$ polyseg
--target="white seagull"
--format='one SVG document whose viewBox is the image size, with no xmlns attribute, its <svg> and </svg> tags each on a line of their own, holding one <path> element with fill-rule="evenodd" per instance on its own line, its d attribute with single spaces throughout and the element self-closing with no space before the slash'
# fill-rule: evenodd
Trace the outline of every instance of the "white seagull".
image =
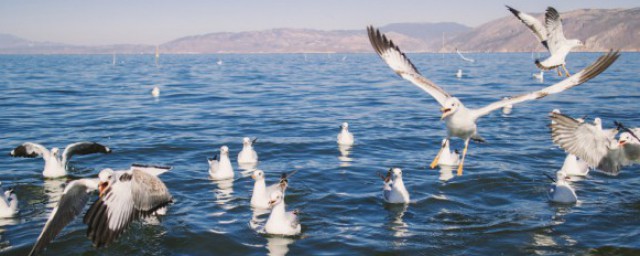
<svg viewBox="0 0 640 256">
<path fill-rule="evenodd" d="M 239 153 L 237 159 L 238 163 L 241 164 L 250 164 L 257 163 L 258 161 L 258 157 L 257 152 L 253 149 L 253 145 L 257 140 L 257 138 L 256 138 L 252 140 L 248 137 L 244 137 L 243 140 L 243 148 Z"/>
<path fill-rule="evenodd" d="M 270 195 L 269 206 L 273 208 L 265 225 L 264 229 L 266 233 L 276 235 L 293 236 L 301 233 L 301 226 L 299 222 L 298 215 L 298 211 L 291 211 L 287 212 L 285 208 L 284 195 L 284 190 L 276 190 Z"/>
<path fill-rule="evenodd" d="M 27 157 L 29 158 L 42 157 L 45 162 L 43 173 L 44 177 L 49 178 L 55 178 L 65 176 L 67 174 L 66 170 L 68 162 L 73 155 L 83 155 L 97 153 L 104 153 L 106 154 L 111 153 L 111 149 L 98 143 L 85 141 L 86 142 L 77 142 L 66 146 L 61 158 L 58 156 L 59 150 L 56 146 L 49 151 L 43 146 L 39 144 L 30 142 L 26 142 L 11 151 L 10 155 L 14 157 Z"/>
<path fill-rule="evenodd" d="M 6 218 L 13 217 L 18 211 L 18 199 L 16 195 L 13 191 L 13 189 L 10 189 L 6 191 L 3 191 L 2 187 L 0 185 L 0 218 Z"/>
<path fill-rule="evenodd" d="M 456 74 L 457 79 L 458 78 L 462 78 L 463 74 L 461 69 L 458 69 L 457 73 Z"/>
<path fill-rule="evenodd" d="M 442 115 L 441 119 L 445 121 L 447 129 L 447 141 L 452 137 L 458 137 L 465 140 L 465 145 L 457 172 L 461 176 L 470 139 L 484 141 L 477 132 L 476 122 L 479 118 L 505 106 L 542 98 L 551 94 L 555 94 L 581 84 L 596 76 L 608 68 L 619 56 L 618 51 L 612 51 L 598 58 L 596 62 L 578 73 L 555 84 L 534 92 L 527 93 L 498 101 L 481 108 L 475 109 L 466 108 L 458 98 L 452 96 L 441 88 L 420 74 L 412 63 L 400 49 L 381 32 L 369 25 L 368 32 L 370 41 L 374 49 L 396 74 L 409 81 L 431 95 L 441 106 Z M 431 168 L 436 167 L 442 148 L 432 163 Z"/>
<path fill-rule="evenodd" d="M 354 137 L 352 133 L 348 131 L 348 126 L 349 126 L 347 122 L 343 122 L 341 126 L 341 131 L 338 135 L 337 138 L 337 142 L 339 145 L 350 146 L 354 144 Z"/>
<path fill-rule="evenodd" d="M 208 158 L 209 166 L 209 171 L 210 177 L 214 180 L 225 180 L 234 178 L 234 173 L 229 156 L 229 150 L 227 146 L 221 146 L 219 155 L 218 155 L 213 158 Z"/>
<path fill-rule="evenodd" d="M 68 183 L 58 204 L 53 210 L 29 255 L 35 255 L 44 249 L 60 232 L 66 226 L 80 213 L 89 199 L 92 192 L 98 189 L 99 193 L 98 198 L 85 213 L 83 222 L 88 225 L 87 236 L 97 248 L 108 245 L 120 236 L 132 221 L 155 213 L 172 202 L 172 197 L 164 183 L 156 176 L 171 169 L 167 167 L 139 165 L 134 164 L 129 170 L 115 171 L 111 169 L 103 169 L 99 174 L 97 179 L 81 179 L 72 181 Z"/>
<path fill-rule="evenodd" d="M 569 177 L 565 173 L 561 172 L 557 172 L 557 180 L 554 180 L 555 184 L 550 188 L 548 196 L 551 202 L 568 204 L 577 202 L 577 196 L 575 191 L 567 181 Z"/>
<path fill-rule="evenodd" d="M 459 153 L 457 150 L 451 151 L 450 150 L 449 144 L 449 140 L 445 139 L 443 139 L 442 143 L 443 151 L 438 161 L 438 166 L 458 166 L 460 159 Z"/>
<path fill-rule="evenodd" d="M 278 182 L 267 187 L 265 181 L 264 172 L 261 170 L 255 170 L 251 176 L 255 180 L 251 200 L 251 206 L 258 208 L 266 209 L 270 207 L 269 203 L 271 194 L 275 191 L 279 190 L 283 190 L 287 188 L 288 182 L 288 178 L 296 172 L 296 170 L 288 174 L 283 172 L 280 179 Z"/>
<path fill-rule="evenodd" d="M 640 128 L 627 129 L 621 124 L 616 122 L 618 127 L 615 129 L 602 129 L 601 122 L 597 121 L 592 124 L 581 121 L 559 113 L 552 113 L 551 135 L 553 142 L 569 153 L 573 154 L 585 161 L 591 166 L 610 174 L 615 175 L 619 173 L 621 167 L 636 163 L 640 163 L 640 140 L 637 135 L 640 135 Z M 625 131 L 619 134 L 619 140 L 614 139 L 620 130 Z"/>
<path fill-rule="evenodd" d="M 157 86 L 156 86 L 152 89 L 151 94 L 152 96 L 157 98 L 158 97 L 160 96 L 160 88 Z"/>
<path fill-rule="evenodd" d="M 384 182 L 383 191 L 383 196 L 384 200 L 388 203 L 403 203 L 405 204 L 410 202 L 410 196 L 404 185 L 402 177 L 402 170 L 399 168 L 392 168 L 388 170 L 386 177 L 382 177 Z"/>
<path fill-rule="evenodd" d="M 564 172 L 568 176 L 586 176 L 589 171 L 589 164 L 582 160 L 577 158 L 575 155 L 568 153 L 564 161 L 562 168 L 557 172 Z M 600 118 L 595 118 L 594 125 L 601 130 L 602 129 L 601 120 Z M 551 113 L 561 113 L 559 109 L 553 109 Z M 555 122 L 552 118 L 551 125 L 555 125 Z M 579 119 L 580 122 L 584 122 L 585 120 Z"/>
<path fill-rule="evenodd" d="M 536 79 L 540 82 L 544 82 L 544 71 L 540 71 L 540 73 L 536 74 L 537 73 L 532 74 L 532 77 Z"/>
<path fill-rule="evenodd" d="M 527 14 L 514 9 L 510 6 L 506 6 L 514 15 L 532 31 L 541 42 L 544 47 L 552 54 L 546 59 L 544 61 L 536 60 L 535 63 L 537 67 L 543 70 L 550 70 L 555 68 L 560 76 L 562 75 L 559 67 L 562 67 L 567 77 L 571 76 L 565 66 L 565 59 L 568 54 L 574 47 L 584 45 L 580 40 L 576 39 L 566 40 L 563 30 L 562 21 L 558 12 L 552 7 L 548 7 L 545 14 L 545 23 L 544 25 L 537 19 Z"/>
</svg>

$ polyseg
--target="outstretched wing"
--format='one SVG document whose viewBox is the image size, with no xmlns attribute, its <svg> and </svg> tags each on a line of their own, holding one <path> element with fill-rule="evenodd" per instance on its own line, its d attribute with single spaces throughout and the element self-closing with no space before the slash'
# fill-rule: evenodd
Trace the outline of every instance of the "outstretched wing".
<svg viewBox="0 0 640 256">
<path fill-rule="evenodd" d="M 78 142 L 67 145 L 63 153 L 62 158 L 62 162 L 65 163 L 70 160 L 73 155 L 83 155 L 97 153 L 111 153 L 111 149 L 105 146 L 95 142 L 90 142 L 87 141 L 83 142 Z"/>
<path fill-rule="evenodd" d="M 526 13 L 521 12 L 509 6 L 505 5 L 511 13 L 512 13 L 523 23 L 527 26 L 540 41 L 545 48 L 549 50 L 547 43 L 547 31 L 545 27 L 539 20 L 532 16 Z"/>
<path fill-rule="evenodd" d="M 139 164 L 135 163 L 131 165 L 130 169 L 131 171 L 135 170 L 139 170 L 151 175 L 156 176 L 158 176 L 172 169 L 172 167 L 170 166 L 149 165 L 143 164 Z"/>
<path fill-rule="evenodd" d="M 415 67 L 402 51 L 396 45 L 377 29 L 371 26 L 367 27 L 370 43 L 376 52 L 389 66 L 392 70 L 403 78 L 409 81 L 431 95 L 440 105 L 444 105 L 445 100 L 451 96 L 448 93 L 438 86 L 420 74 Z"/>
<path fill-rule="evenodd" d="M 26 157 L 30 158 L 41 157 L 48 158 L 50 153 L 45 147 L 39 144 L 30 142 L 26 142 L 21 145 L 17 147 L 10 152 L 10 155 L 14 157 Z"/>
<path fill-rule="evenodd" d="M 61 198 L 57 206 L 53 210 L 43 229 L 29 255 L 35 255 L 44 249 L 60 232 L 70 222 L 81 212 L 88 199 L 91 192 L 97 189 L 98 184 L 97 180 L 82 179 L 73 181 L 67 185 Z"/>
<path fill-rule="evenodd" d="M 610 50 L 610 52 L 600 57 L 591 65 L 570 77 L 567 78 L 555 84 L 534 92 L 528 93 L 513 97 L 506 98 L 500 101 L 498 101 L 481 108 L 473 110 L 476 119 L 477 118 L 486 115 L 495 110 L 503 108 L 504 106 L 511 105 L 531 100 L 539 99 L 549 95 L 559 93 L 563 91 L 586 82 L 600 74 L 609 67 L 612 63 L 616 61 L 619 56 L 619 51 Z"/>
<path fill-rule="evenodd" d="M 93 204 L 86 214 L 83 222 L 88 225 L 87 235 L 93 242 L 95 246 L 99 248 L 109 244 L 119 237 L 131 222 L 142 216 L 150 214 L 171 202 L 171 198 L 166 187 L 158 178 L 143 171 L 135 169 L 129 172 L 125 172 L 120 174 L 114 183 L 109 185 L 105 191 L 103 196 Z"/>
<path fill-rule="evenodd" d="M 548 49 L 553 56 L 559 50 L 566 40 L 563 30 L 562 21 L 559 14 L 556 9 L 552 7 L 548 7 L 545 14 L 545 26 L 547 31 L 548 45 Z"/>
</svg>

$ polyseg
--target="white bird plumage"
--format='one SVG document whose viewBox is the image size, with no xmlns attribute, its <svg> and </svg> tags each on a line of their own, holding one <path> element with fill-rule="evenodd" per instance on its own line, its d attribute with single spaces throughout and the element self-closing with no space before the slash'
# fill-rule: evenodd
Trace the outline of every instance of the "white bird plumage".
<svg viewBox="0 0 640 256">
<path fill-rule="evenodd" d="M 264 227 L 264 231 L 268 234 L 290 236 L 297 235 L 301 233 L 301 226 L 299 222 L 298 216 L 298 211 L 291 211 L 287 212 L 285 207 L 284 194 L 284 190 L 275 190 L 270 196 L 269 204 L 272 208 L 271 212 L 266 223 Z"/>
<path fill-rule="evenodd" d="M 612 51 L 598 58 L 596 62 L 574 75 L 555 84 L 536 91 L 512 97 L 498 101 L 477 109 L 467 109 L 458 98 L 453 97 L 441 88 L 420 74 L 415 67 L 402 51 L 390 40 L 378 30 L 369 25 L 368 34 L 372 47 L 396 74 L 409 81 L 431 95 L 441 106 L 442 116 L 447 128 L 447 140 L 451 137 L 458 137 L 466 141 L 457 173 L 461 175 L 470 139 L 482 140 L 477 131 L 476 121 L 481 117 L 505 106 L 542 98 L 551 94 L 555 94 L 581 84 L 596 76 L 608 68 L 619 56 L 618 51 Z M 442 148 L 431 165 L 432 169 L 436 167 Z"/>
<path fill-rule="evenodd" d="M 545 48 L 552 54 L 546 59 L 542 61 L 538 60 L 535 61 L 536 66 L 543 70 L 548 70 L 556 68 L 559 76 L 562 75 L 559 68 L 562 67 L 567 77 L 571 76 L 566 68 L 565 58 L 574 47 L 585 45 L 580 40 L 574 39 L 566 40 L 563 30 L 562 21 L 559 14 L 556 9 L 552 7 L 548 7 L 545 14 L 545 21 L 544 25 L 537 19 L 532 16 L 517 10 L 509 6 L 506 6 L 517 18 L 529 28 L 540 41 Z"/>
<path fill-rule="evenodd" d="M 54 178 L 66 176 L 67 172 L 66 170 L 68 162 L 73 155 L 83 155 L 97 153 L 104 153 L 106 154 L 111 153 L 111 149 L 98 143 L 86 141 L 84 142 L 78 142 L 67 145 L 61 157 L 59 155 L 59 149 L 55 147 L 50 151 L 40 144 L 30 142 L 26 142 L 11 151 L 10 155 L 14 157 L 26 157 L 30 158 L 41 157 L 45 160 L 45 164 L 43 171 L 43 176 L 47 178 Z"/>
<path fill-rule="evenodd" d="M 151 94 L 154 97 L 159 97 L 160 95 L 160 88 L 157 86 L 156 86 L 152 89 Z"/>
<path fill-rule="evenodd" d="M 89 199 L 92 192 L 98 190 L 99 196 L 86 213 L 83 221 L 88 227 L 87 236 L 98 249 L 109 244 L 119 237 L 131 222 L 154 213 L 172 202 L 172 198 L 165 185 L 157 176 L 171 169 L 167 167 L 133 164 L 129 170 L 115 171 L 111 169 L 103 169 L 99 174 L 97 179 L 81 179 L 72 181 L 66 186 L 58 204 L 51 213 L 43 229 L 29 255 L 35 255 L 44 249 L 60 232 L 65 226 L 75 219 L 80 213 Z"/>
<path fill-rule="evenodd" d="M 463 74 L 461 69 L 458 69 L 456 75 L 457 78 L 462 78 Z"/>
<path fill-rule="evenodd" d="M 460 158 L 459 154 L 457 150 L 451 151 L 450 148 L 449 144 L 449 140 L 443 138 L 442 143 L 443 151 L 439 159 L 438 160 L 438 166 L 456 166 L 459 164 Z"/>
<path fill-rule="evenodd" d="M 12 217 L 17 214 L 18 210 L 18 199 L 16 195 L 13 191 L 13 189 L 10 189 L 6 191 L 3 190 L 0 182 L 0 218 L 7 218 Z"/>
<path fill-rule="evenodd" d="M 280 190 L 287 187 L 287 177 L 291 175 L 283 174 L 278 182 L 269 186 L 266 186 L 265 178 L 263 170 L 256 170 L 252 173 L 251 177 L 255 180 L 250 203 L 251 203 L 251 206 L 258 208 L 265 209 L 270 207 L 269 203 L 271 194 L 275 191 Z"/>
<path fill-rule="evenodd" d="M 540 82 L 544 82 L 544 71 L 539 71 L 541 72 L 532 74 L 532 77 L 536 79 Z"/>
<path fill-rule="evenodd" d="M 227 146 L 221 146 L 219 154 L 216 157 L 208 159 L 209 165 L 209 171 L 210 177 L 214 180 L 223 180 L 232 179 L 234 176 L 234 171 L 231 162 L 229 158 L 229 150 Z"/>
<path fill-rule="evenodd" d="M 256 151 L 254 150 L 253 145 L 257 140 L 257 138 L 252 140 L 248 137 L 244 137 L 243 140 L 243 148 L 239 153 L 237 158 L 237 162 L 240 164 L 250 164 L 257 163 L 258 161 L 258 156 Z"/>
<path fill-rule="evenodd" d="M 405 203 L 405 204 L 410 202 L 410 197 L 409 193 L 404 185 L 402 174 L 402 170 L 399 168 L 392 168 L 388 170 L 386 177 L 382 177 L 384 183 L 383 190 L 383 199 L 388 203 Z"/>
<path fill-rule="evenodd" d="M 553 112 L 551 115 L 551 134 L 553 142 L 569 153 L 575 155 L 589 164 L 590 167 L 596 168 L 610 174 L 615 175 L 619 173 L 621 167 L 636 163 L 640 163 L 640 140 L 637 136 L 640 132 L 640 128 L 627 129 L 623 127 L 619 127 L 615 129 L 603 129 L 600 119 L 596 119 L 593 123 L 589 123 L 558 113 Z M 619 136 L 618 141 L 614 138 L 621 130 L 625 130 Z"/>
<path fill-rule="evenodd" d="M 353 135 L 348 129 L 349 126 L 347 122 L 343 122 L 341 126 L 341 131 L 338 135 L 337 138 L 337 142 L 339 145 L 350 146 L 354 144 L 354 137 Z"/>
<path fill-rule="evenodd" d="M 568 204 L 577 202 L 577 196 L 575 191 L 567 181 L 567 175 L 563 172 L 557 172 L 557 178 L 552 186 L 549 191 L 548 197 L 551 202 Z"/>
</svg>

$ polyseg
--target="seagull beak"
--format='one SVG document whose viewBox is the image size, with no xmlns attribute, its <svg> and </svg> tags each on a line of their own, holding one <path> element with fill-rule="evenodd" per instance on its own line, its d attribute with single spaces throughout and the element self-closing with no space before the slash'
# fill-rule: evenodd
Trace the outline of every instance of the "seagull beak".
<svg viewBox="0 0 640 256">
<path fill-rule="evenodd" d="M 98 186 L 99 194 L 100 197 L 102 197 L 104 192 L 105 191 L 107 186 L 108 186 L 108 182 L 100 182 Z"/>
<path fill-rule="evenodd" d="M 626 140 L 620 140 L 619 142 L 619 146 L 623 146 L 626 142 Z"/>
<path fill-rule="evenodd" d="M 270 200 L 268 203 L 270 207 L 274 205 L 275 204 L 275 200 Z"/>
<path fill-rule="evenodd" d="M 441 108 L 442 116 L 441 115 L 441 120 L 445 118 L 449 115 L 450 115 L 451 108 L 443 108 L 445 107 Z"/>
</svg>

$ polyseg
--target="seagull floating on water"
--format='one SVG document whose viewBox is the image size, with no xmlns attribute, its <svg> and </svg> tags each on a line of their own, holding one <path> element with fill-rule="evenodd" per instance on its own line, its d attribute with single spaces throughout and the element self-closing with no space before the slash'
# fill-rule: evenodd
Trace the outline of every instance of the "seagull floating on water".
<svg viewBox="0 0 640 256">
<path fill-rule="evenodd" d="M 581 84 L 596 76 L 608 68 L 619 56 L 618 51 L 612 51 L 598 58 L 596 62 L 574 75 L 546 88 L 495 102 L 478 109 L 467 109 L 458 98 L 454 97 L 420 74 L 412 63 L 400 49 L 380 31 L 369 25 L 368 32 L 370 41 L 374 49 L 396 74 L 409 81 L 431 95 L 441 106 L 442 116 L 447 128 L 447 141 L 452 137 L 459 137 L 465 141 L 465 145 L 457 172 L 458 176 L 462 174 L 463 166 L 470 140 L 484 141 L 477 132 L 477 120 L 495 110 L 500 109 L 506 106 L 542 98 L 551 94 L 555 94 Z M 442 151 L 442 147 L 430 167 L 435 169 Z"/>
<path fill-rule="evenodd" d="M 266 223 L 264 229 L 266 233 L 276 235 L 292 236 L 297 235 L 301 233 L 301 226 L 299 222 L 298 215 L 299 211 L 291 211 L 287 212 L 285 208 L 284 195 L 284 189 L 278 189 L 270 194 L 269 206 L 273 208 Z"/>
<path fill-rule="evenodd" d="M 574 190 L 568 182 L 568 176 L 562 172 L 557 172 L 557 178 L 554 185 L 550 188 L 548 196 L 551 202 L 568 204 L 577 202 L 577 196 Z"/>
<path fill-rule="evenodd" d="M 239 152 L 237 160 L 239 164 L 248 164 L 257 163 L 258 161 L 258 157 L 257 152 L 253 149 L 253 145 L 257 140 L 257 138 L 256 138 L 252 140 L 248 137 L 244 137 L 243 140 L 243 149 Z"/>
<path fill-rule="evenodd" d="M 550 52 L 551 56 L 544 60 L 545 61 L 536 60 L 535 63 L 537 67 L 543 70 L 550 70 L 555 68 L 557 71 L 559 76 L 562 76 L 559 67 L 562 67 L 567 77 L 571 76 L 566 68 L 565 63 L 565 59 L 569 52 L 575 47 L 584 45 L 580 40 L 576 39 L 566 40 L 563 30 L 562 21 L 558 12 L 552 7 L 548 7 L 545 14 L 545 22 L 544 26 L 539 20 L 530 15 L 521 12 L 509 6 L 506 6 L 517 18 L 529 28 L 540 41 L 545 48 Z"/>
<path fill-rule="evenodd" d="M 410 203 L 410 196 L 404 185 L 402 177 L 402 170 L 399 168 L 392 168 L 388 170 L 386 177 L 381 176 L 384 183 L 383 190 L 383 197 L 386 203 Z"/>
<path fill-rule="evenodd" d="M 154 97 L 159 97 L 160 95 L 160 88 L 157 86 L 156 86 L 152 89 L 151 94 Z"/>
<path fill-rule="evenodd" d="M 61 230 L 78 216 L 89 199 L 92 192 L 98 189 L 99 197 L 91 206 L 84 216 L 83 222 L 87 225 L 87 235 L 95 247 L 99 248 L 108 245 L 120 236 L 127 227 L 134 221 L 143 217 L 148 216 L 165 207 L 172 202 L 172 197 L 165 185 L 157 176 L 172 168 L 168 167 L 133 164 L 129 170 L 115 171 L 109 168 L 101 170 L 97 179 L 81 179 L 72 181 L 66 186 L 58 204 L 53 210 L 29 255 L 35 255 L 41 251 L 59 234 Z"/>
<path fill-rule="evenodd" d="M 544 71 L 540 71 L 540 73 L 536 74 L 537 73 L 532 74 L 532 78 L 533 77 L 538 80 L 538 81 L 542 83 L 543 81 L 544 83 Z"/>
<path fill-rule="evenodd" d="M 61 158 L 58 156 L 59 150 L 56 146 L 49 151 L 43 146 L 39 144 L 30 142 L 26 142 L 11 151 L 10 155 L 14 157 L 27 157 L 29 158 L 42 157 L 45 162 L 43 173 L 44 177 L 49 178 L 55 178 L 65 176 L 67 174 L 66 169 L 68 162 L 73 155 L 83 155 L 97 153 L 104 153 L 106 154 L 111 153 L 111 149 L 105 146 L 95 142 L 77 142 L 66 146 Z"/>
<path fill-rule="evenodd" d="M 214 180 L 222 180 L 231 179 L 234 177 L 234 173 L 229 156 L 229 150 L 227 146 L 221 146 L 219 155 L 218 155 L 213 158 L 208 158 L 209 166 L 209 171 L 210 177 Z"/>
<path fill-rule="evenodd" d="M 348 126 L 349 126 L 347 122 L 343 122 L 341 126 L 341 131 L 338 135 L 337 138 L 337 142 L 339 145 L 350 146 L 354 144 L 354 137 L 352 133 L 348 131 Z"/>
<path fill-rule="evenodd" d="M 640 163 L 640 138 L 636 135 L 640 135 L 640 128 L 629 129 L 625 127 L 620 123 L 616 122 L 617 128 L 613 129 L 602 129 L 601 123 L 598 119 L 592 124 L 558 113 L 551 113 L 552 124 L 551 125 L 551 134 L 553 142 L 569 153 L 573 154 L 585 161 L 591 166 L 610 174 L 615 175 L 619 173 L 621 167 L 636 163 Z M 614 138 L 620 131 L 624 131 L 619 136 L 618 141 Z"/>
<path fill-rule="evenodd" d="M 578 159 L 575 155 L 571 154 L 567 154 L 562 167 L 559 171 L 559 172 L 563 172 L 568 176 L 586 176 L 589 172 L 589 165 L 585 162 L 580 159 Z"/>
<path fill-rule="evenodd" d="M 450 151 L 449 142 L 449 140 L 443 138 L 442 143 L 443 151 L 438 161 L 438 166 L 458 166 L 460 159 L 459 153 L 458 150 Z"/>
<path fill-rule="evenodd" d="M 463 75 L 461 68 L 460 70 L 459 68 L 456 74 L 456 76 L 457 78 L 461 78 Z"/>
<path fill-rule="evenodd" d="M 17 214 L 18 210 L 18 199 L 16 195 L 13 191 L 13 189 L 8 189 L 10 190 L 4 191 L 0 186 L 0 218 L 7 218 L 12 217 Z"/>
<path fill-rule="evenodd" d="M 251 205 L 254 207 L 261 208 L 265 209 L 270 207 L 269 203 L 270 199 L 270 196 L 274 191 L 287 189 L 288 182 L 288 178 L 296 172 L 296 170 L 288 174 L 283 172 L 280 179 L 278 182 L 267 187 L 265 181 L 264 172 L 261 170 L 255 170 L 251 177 L 255 180 L 251 200 Z"/>
</svg>

